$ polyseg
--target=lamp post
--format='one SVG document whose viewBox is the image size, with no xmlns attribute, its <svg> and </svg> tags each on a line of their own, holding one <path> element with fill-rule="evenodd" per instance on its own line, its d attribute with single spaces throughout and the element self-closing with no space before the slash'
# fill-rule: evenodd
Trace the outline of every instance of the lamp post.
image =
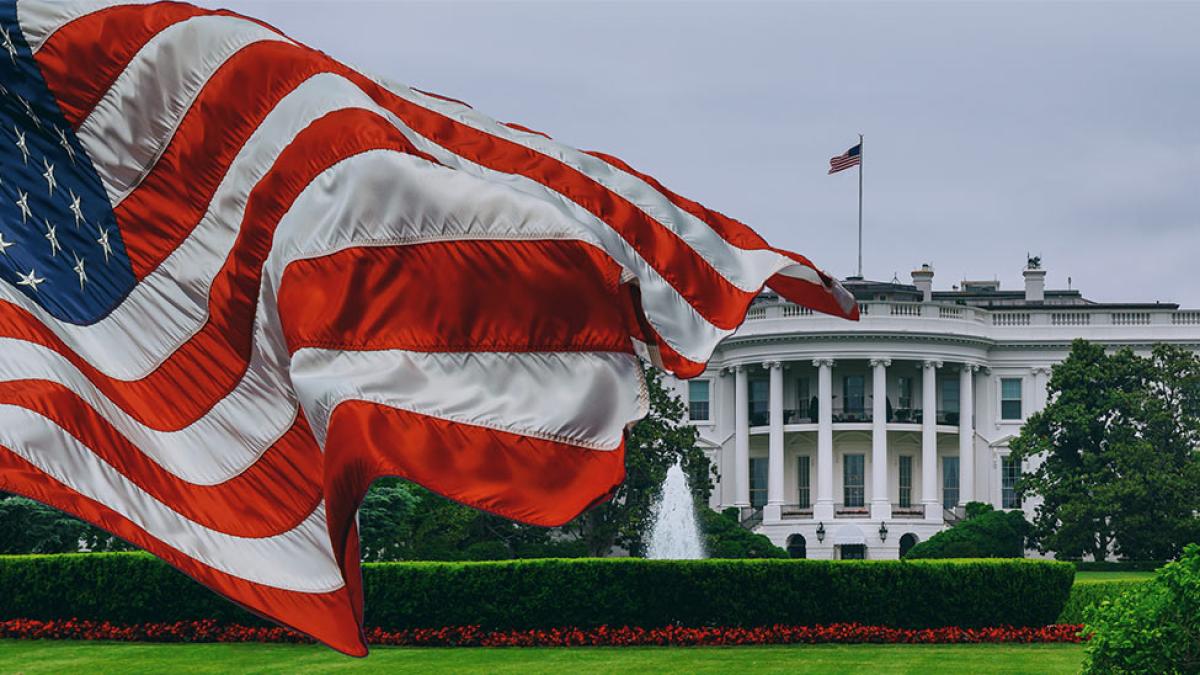
<svg viewBox="0 0 1200 675">
<path fill-rule="evenodd" d="M 823 522 L 824 521 L 820 522 L 816 531 L 816 535 L 819 542 L 823 542 L 825 535 L 825 527 Z"/>
<path fill-rule="evenodd" d="M 885 523 L 881 522 L 879 530 L 880 541 L 886 541 L 888 533 L 888 530 Z"/>
</svg>

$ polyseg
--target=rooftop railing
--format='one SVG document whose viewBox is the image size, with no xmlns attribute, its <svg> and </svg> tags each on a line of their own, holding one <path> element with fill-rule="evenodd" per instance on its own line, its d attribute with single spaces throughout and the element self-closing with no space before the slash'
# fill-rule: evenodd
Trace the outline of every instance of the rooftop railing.
<svg viewBox="0 0 1200 675">
<path fill-rule="evenodd" d="M 987 309 L 974 306 L 934 302 L 865 301 L 859 303 L 860 314 L 865 319 L 887 318 L 908 319 L 931 319 L 1001 327 L 1049 326 L 1059 327 L 1172 325 L 1181 326 L 1200 325 L 1200 310 L 1175 309 L 1170 307 L 1141 309 L 1119 309 L 1081 305 L 1042 306 L 1037 308 Z M 771 319 L 790 318 L 823 318 L 824 315 L 791 303 L 761 303 L 747 311 L 747 321 L 752 322 Z"/>
</svg>

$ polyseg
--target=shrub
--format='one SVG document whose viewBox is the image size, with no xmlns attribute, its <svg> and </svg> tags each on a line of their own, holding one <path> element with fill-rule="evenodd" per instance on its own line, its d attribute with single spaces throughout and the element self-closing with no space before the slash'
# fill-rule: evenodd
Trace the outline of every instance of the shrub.
<svg viewBox="0 0 1200 675">
<path fill-rule="evenodd" d="M 932 558 L 1021 558 L 1024 554 L 1024 541 L 1031 527 L 1020 511 L 976 511 L 977 515 L 967 518 L 949 529 L 938 533 L 913 547 L 906 555 L 905 559 Z"/>
<path fill-rule="evenodd" d="M 1058 619 L 1058 623 L 1067 624 L 1084 624 L 1086 612 L 1094 606 L 1098 606 L 1102 601 L 1115 599 L 1125 593 L 1139 588 L 1149 582 L 1144 579 L 1124 580 L 1076 581 L 1073 585 L 1063 610 Z"/>
<path fill-rule="evenodd" d="M 530 560 L 457 563 L 412 562 L 364 564 L 366 625 L 391 630 L 475 625 L 487 630 L 547 629 L 566 626 L 588 629 L 602 625 L 652 628 L 672 625 L 742 627 L 781 625 L 808 626 L 848 623 L 910 629 L 945 627 L 1043 626 L 1055 622 L 1066 600 L 1075 570 L 1067 563 L 1027 560 L 901 561 L 733 560 L 663 561 L 628 559 Z M 77 619 L 128 624 L 203 620 L 259 626 L 264 623 L 144 553 L 0 557 L 0 619 Z"/>
<path fill-rule="evenodd" d="M 700 529 L 704 538 L 705 551 L 710 558 L 789 558 L 787 551 L 774 545 L 766 536 L 754 533 L 741 526 L 737 518 L 737 509 L 731 515 L 728 510 L 720 513 L 708 508 L 701 508 L 698 516 Z"/>
<path fill-rule="evenodd" d="M 1190 543 L 1179 561 L 1165 565 L 1152 580 L 1113 600 L 1106 600 L 1086 612 L 1087 620 L 1085 630 L 1091 637 L 1088 647 L 1084 670 L 1089 673 L 1200 673 L 1200 545 Z"/>
</svg>

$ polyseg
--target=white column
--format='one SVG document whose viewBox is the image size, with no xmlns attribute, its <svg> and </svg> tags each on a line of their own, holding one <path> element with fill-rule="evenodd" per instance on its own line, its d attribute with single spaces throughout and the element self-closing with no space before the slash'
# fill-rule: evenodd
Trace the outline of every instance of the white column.
<svg viewBox="0 0 1200 675">
<path fill-rule="evenodd" d="M 923 411 L 922 416 L 922 500 L 926 520 L 942 521 L 943 515 L 941 505 L 938 499 L 936 417 L 937 419 L 936 385 L 937 370 L 942 364 L 937 361 L 924 361 L 922 388 Z"/>
<path fill-rule="evenodd" d="M 735 366 L 735 497 L 734 506 L 741 508 L 749 508 L 749 410 L 747 373 L 743 366 Z"/>
<path fill-rule="evenodd" d="M 1048 401 L 1048 393 L 1047 388 L 1050 371 L 1049 367 L 1040 366 L 1032 368 L 1033 382 L 1033 390 L 1031 400 L 1032 408 L 1023 412 L 1025 416 L 1044 409 Z"/>
<path fill-rule="evenodd" d="M 833 445 L 832 422 L 832 373 L 833 359 L 818 359 L 813 361 L 814 366 L 818 366 L 818 448 L 817 465 L 818 479 L 817 500 L 814 505 L 814 518 L 823 521 L 832 520 L 834 513 L 833 482 Z"/>
<path fill-rule="evenodd" d="M 885 359 L 873 359 L 869 362 L 873 369 L 872 414 L 872 487 L 871 516 L 873 520 L 886 520 L 891 518 L 891 506 L 888 492 L 887 475 L 888 449 L 886 420 L 887 386 L 886 370 L 892 361 Z"/>
<path fill-rule="evenodd" d="M 959 505 L 964 505 L 974 500 L 974 483 L 975 479 L 974 460 L 974 373 L 978 366 L 971 364 L 962 364 L 960 371 L 959 432 Z"/>
<path fill-rule="evenodd" d="M 768 499 L 764 511 L 764 521 L 779 521 L 781 517 L 781 509 L 784 502 L 784 441 L 783 418 L 783 371 L 781 362 L 773 361 L 762 364 L 769 372 L 769 442 L 767 495 Z"/>
</svg>

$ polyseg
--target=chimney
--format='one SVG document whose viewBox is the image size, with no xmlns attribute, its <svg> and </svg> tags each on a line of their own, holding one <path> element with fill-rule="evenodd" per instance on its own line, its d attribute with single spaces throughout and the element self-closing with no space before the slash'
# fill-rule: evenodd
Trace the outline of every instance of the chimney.
<svg viewBox="0 0 1200 675">
<path fill-rule="evenodd" d="M 932 281 L 934 274 L 933 268 L 928 263 L 924 263 L 919 270 L 914 270 L 911 274 L 913 284 L 922 294 L 922 302 L 930 302 L 932 299 Z"/>
<path fill-rule="evenodd" d="M 1025 283 L 1025 301 L 1028 303 L 1040 303 L 1044 302 L 1045 277 L 1046 273 L 1041 267 L 1041 263 L 1040 256 L 1027 257 L 1027 264 L 1023 271 Z"/>
</svg>

